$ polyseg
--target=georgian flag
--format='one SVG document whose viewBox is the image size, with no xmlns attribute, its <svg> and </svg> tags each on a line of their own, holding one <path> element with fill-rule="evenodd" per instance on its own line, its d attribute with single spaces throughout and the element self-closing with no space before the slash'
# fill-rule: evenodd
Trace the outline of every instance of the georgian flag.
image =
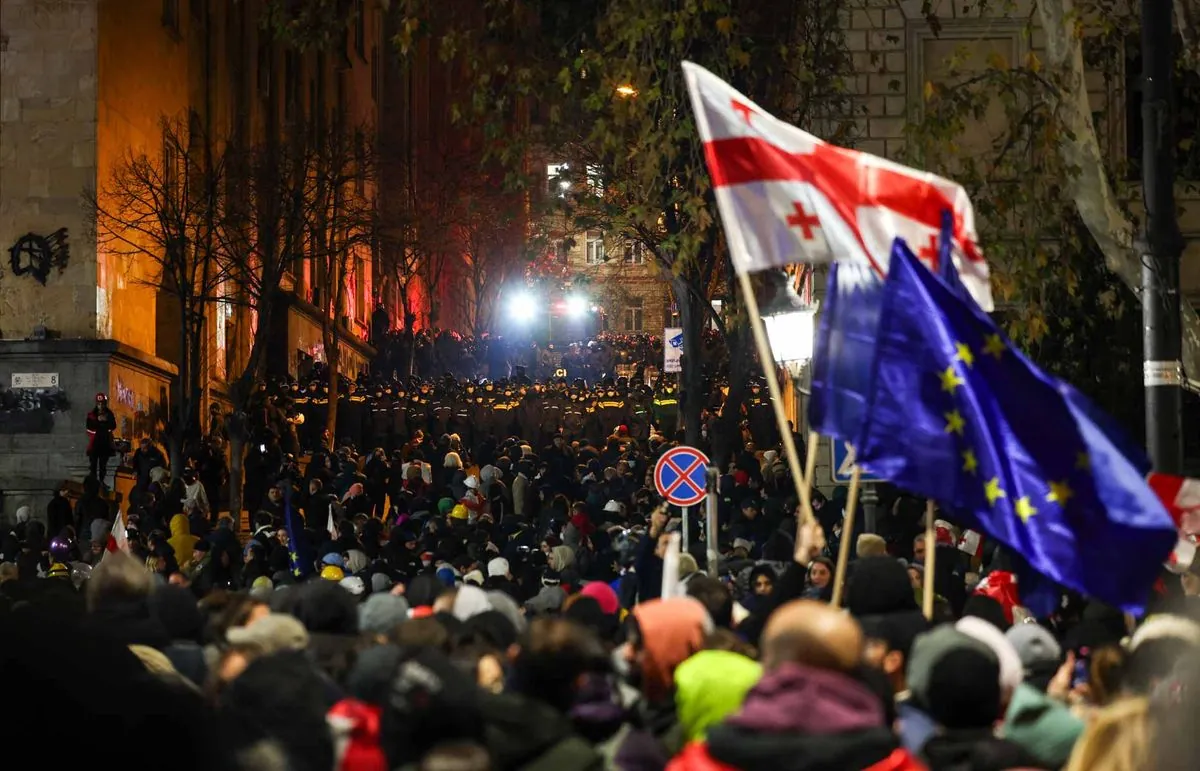
<svg viewBox="0 0 1200 771">
<path fill-rule="evenodd" d="M 1167 560 L 1166 567 L 1174 573 L 1181 574 L 1187 571 L 1196 555 L 1197 536 L 1200 535 L 1200 480 L 1159 473 L 1151 473 L 1148 478 L 1149 485 L 1159 498 L 1179 530 L 1179 539 L 1175 548 Z"/>
<path fill-rule="evenodd" d="M 801 262 L 845 261 L 871 265 L 880 276 L 886 273 L 893 240 L 903 238 L 931 270 L 938 271 L 939 241 L 943 211 L 951 212 L 953 220 L 953 259 L 962 283 L 985 312 L 993 309 L 988 266 L 979 248 L 972 206 L 963 187 L 936 175 L 908 168 L 875 156 L 833 145 L 771 116 L 712 73 L 694 63 L 682 64 L 735 269 L 741 274 Z"/>
<path fill-rule="evenodd" d="M 118 511 L 106 543 L 106 551 L 110 552 L 123 551 L 127 553 L 130 551 L 124 514 Z"/>
</svg>

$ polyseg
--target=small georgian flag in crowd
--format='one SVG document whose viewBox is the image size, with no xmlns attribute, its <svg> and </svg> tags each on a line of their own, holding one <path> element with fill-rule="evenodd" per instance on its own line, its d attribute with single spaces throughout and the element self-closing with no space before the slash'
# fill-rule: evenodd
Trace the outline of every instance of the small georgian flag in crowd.
<svg viewBox="0 0 1200 771">
<path fill-rule="evenodd" d="M 1181 574 L 1187 571 L 1196 555 L 1197 538 L 1200 534 L 1200 480 L 1159 473 L 1151 473 L 1148 478 L 1148 483 L 1152 490 L 1156 493 L 1179 530 L 1179 540 L 1175 548 L 1167 560 L 1166 567 L 1174 573 Z"/>
<path fill-rule="evenodd" d="M 973 557 L 982 557 L 983 537 L 979 532 L 969 529 L 965 529 L 962 533 L 958 540 L 957 547 L 959 550 Z"/>
<path fill-rule="evenodd" d="M 939 241 L 943 212 L 951 213 L 953 228 L 952 257 L 963 285 L 983 311 L 993 310 L 988 267 L 979 248 L 973 208 L 964 189 L 954 182 L 865 153 L 835 146 L 772 116 L 712 73 L 694 63 L 682 63 L 716 198 L 736 271 L 746 273 L 801 262 L 813 263 L 839 261 L 871 265 L 879 276 L 886 273 L 893 241 L 902 237 L 930 269 L 939 271 Z"/>
<path fill-rule="evenodd" d="M 118 511 L 109 536 L 106 543 L 106 550 L 110 552 L 123 551 L 129 553 L 129 547 L 126 524 L 124 514 Z"/>
</svg>

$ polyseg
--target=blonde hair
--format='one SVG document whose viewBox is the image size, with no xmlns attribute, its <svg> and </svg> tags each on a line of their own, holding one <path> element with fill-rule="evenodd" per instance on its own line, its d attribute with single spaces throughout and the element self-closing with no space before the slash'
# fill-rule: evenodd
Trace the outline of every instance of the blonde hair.
<svg viewBox="0 0 1200 771">
<path fill-rule="evenodd" d="M 873 556 L 885 556 L 887 553 L 887 548 L 886 541 L 879 535 L 868 533 L 864 533 L 858 537 L 856 545 L 856 554 L 858 558 L 863 558 Z"/>
<path fill-rule="evenodd" d="M 1074 748 L 1065 771 L 1142 771 L 1151 768 L 1155 735 L 1147 699 L 1139 697 L 1121 699 L 1095 712 Z"/>
<path fill-rule="evenodd" d="M 152 592 L 154 585 L 154 579 L 151 573 L 133 557 L 123 551 L 107 552 L 93 571 L 87 584 L 86 597 L 88 610 L 91 611 L 108 600 L 133 600 L 148 597 Z"/>
</svg>

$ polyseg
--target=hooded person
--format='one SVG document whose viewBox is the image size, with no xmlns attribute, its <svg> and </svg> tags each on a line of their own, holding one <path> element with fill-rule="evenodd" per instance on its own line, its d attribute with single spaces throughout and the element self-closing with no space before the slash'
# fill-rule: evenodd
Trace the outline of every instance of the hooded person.
<svg viewBox="0 0 1200 771">
<path fill-rule="evenodd" d="M 170 521 L 171 536 L 167 541 L 173 550 L 177 564 L 184 565 L 192 559 L 194 547 L 201 540 L 191 534 L 190 523 L 186 515 L 177 513 Z"/>
<path fill-rule="evenodd" d="M 921 755 L 931 771 L 953 770 L 966 768 L 981 771 L 1003 771 L 1007 769 L 1044 767 L 1032 754 L 1016 743 L 996 737 L 993 727 L 1003 714 L 1005 665 L 994 649 L 987 628 L 994 629 L 1003 641 L 1003 634 L 989 623 L 974 618 L 981 626 L 968 624 L 965 630 L 945 625 L 917 636 L 908 665 L 908 682 L 914 701 L 941 727 L 924 744 Z"/>
<path fill-rule="evenodd" d="M 630 678 L 643 694 L 641 722 L 647 734 L 631 735 L 616 752 L 617 767 L 637 768 L 660 762 L 664 764 L 684 746 L 684 735 L 675 713 L 674 676 L 677 667 L 702 648 L 705 638 L 714 628 L 712 620 L 703 604 L 691 597 L 655 599 L 636 605 L 628 622 L 628 640 L 620 652 L 628 665 Z"/>
<path fill-rule="evenodd" d="M 685 739 L 689 742 L 703 740 L 710 727 L 721 722 L 740 708 L 746 695 L 762 676 L 762 668 L 759 663 L 739 653 L 720 650 L 705 650 L 697 653 L 686 660 L 676 668 L 674 677 L 676 710 Z"/>
<path fill-rule="evenodd" d="M 915 771 L 921 767 L 909 753 L 898 746 L 879 696 L 864 682 L 859 672 L 864 639 L 855 619 L 826 604 L 809 600 L 796 600 L 779 607 L 770 618 L 761 638 L 764 675 L 749 691 L 735 715 L 709 729 L 706 743 L 693 743 L 668 766 L 669 771 L 688 771 L 730 767 L 745 771 L 817 769 L 867 769 L 871 771 Z"/>
</svg>

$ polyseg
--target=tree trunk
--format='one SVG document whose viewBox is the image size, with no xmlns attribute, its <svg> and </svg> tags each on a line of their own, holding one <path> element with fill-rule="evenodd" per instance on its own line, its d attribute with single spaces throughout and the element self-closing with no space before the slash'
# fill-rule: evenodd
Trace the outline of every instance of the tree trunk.
<svg viewBox="0 0 1200 771">
<path fill-rule="evenodd" d="M 1078 170 L 1070 182 L 1073 199 L 1082 220 L 1104 255 L 1106 265 L 1140 300 L 1141 294 L 1141 256 L 1134 243 L 1134 224 L 1120 208 L 1108 178 L 1093 119 L 1085 77 L 1082 46 L 1083 25 L 1077 23 L 1080 10 L 1072 0 L 1044 0 L 1036 4 L 1042 28 L 1045 32 L 1047 65 L 1059 78 L 1059 114 L 1066 127 L 1058 144 L 1058 151 L 1065 161 Z M 1200 378 L 1200 317 L 1189 301 L 1181 301 L 1181 320 L 1184 375 L 1190 379 Z"/>
<path fill-rule="evenodd" d="M 238 530 L 242 525 L 244 462 L 245 449 L 247 441 L 246 419 L 244 412 L 235 412 L 227 416 L 226 427 L 229 438 L 229 493 L 230 513 Z"/>
<path fill-rule="evenodd" d="M 337 434 L 338 402 L 340 383 L 340 358 L 339 339 L 336 329 L 336 322 L 330 322 L 327 318 L 325 325 L 327 332 L 325 336 L 325 347 L 328 376 L 328 396 L 329 402 L 327 416 L 326 428 L 333 446 L 337 447 Z"/>
<path fill-rule="evenodd" d="M 736 452 L 741 449 L 741 408 L 746 396 L 748 379 L 738 373 L 750 373 L 754 366 L 753 345 L 749 326 L 744 322 L 734 326 L 725 339 L 729 357 L 729 391 L 724 401 L 723 407 L 711 440 L 713 444 L 713 460 L 719 468 L 725 468 Z"/>
<path fill-rule="evenodd" d="M 680 418 L 684 429 L 685 441 L 689 446 L 698 447 L 702 441 L 701 430 L 701 412 L 703 408 L 704 379 L 703 374 L 702 337 L 704 325 L 707 315 L 691 291 L 686 277 L 676 277 L 671 280 L 673 293 L 680 311 L 680 316 L 683 333 L 683 348 L 680 396 Z"/>
<path fill-rule="evenodd" d="M 188 397 L 190 380 L 193 380 L 189 358 L 191 343 L 189 331 L 190 325 L 186 310 L 188 306 L 187 299 L 180 297 L 179 301 L 184 311 L 181 315 L 181 324 L 179 334 L 181 358 L 179 372 L 172 382 L 171 391 L 170 420 L 167 433 L 167 448 L 172 482 L 181 476 L 183 464 L 183 439 L 186 428 L 186 402 Z"/>
</svg>

